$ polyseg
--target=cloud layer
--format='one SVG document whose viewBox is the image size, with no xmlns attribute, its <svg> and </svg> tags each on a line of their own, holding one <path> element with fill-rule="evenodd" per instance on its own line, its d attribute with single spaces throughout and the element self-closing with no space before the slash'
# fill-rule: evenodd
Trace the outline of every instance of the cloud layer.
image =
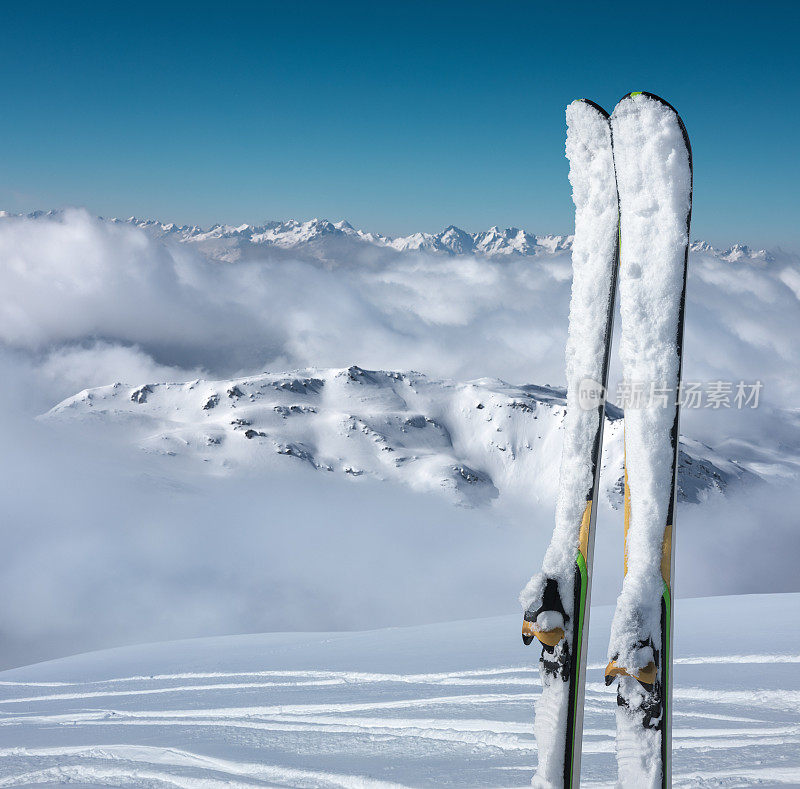
<svg viewBox="0 0 800 789">
<path fill-rule="evenodd" d="M 288 628 L 363 627 L 514 611 L 516 592 L 537 565 L 552 525 L 552 504 L 501 502 L 487 510 L 468 512 L 396 489 L 321 481 L 320 475 L 207 481 L 169 476 L 161 468 L 144 466 L 107 432 L 98 440 L 34 422 L 32 418 L 79 389 L 125 380 L 131 383 L 213 377 L 308 366 L 416 369 L 434 376 L 466 379 L 492 375 L 517 383 L 561 383 L 571 273 L 568 254 L 496 261 L 410 252 L 378 264 L 329 265 L 288 259 L 216 263 L 191 246 L 157 241 L 135 227 L 102 222 L 77 209 L 49 219 L 0 218 L 0 373 L 0 424 L 7 448 L 0 471 L 6 505 L 0 559 L 0 634 L 8 665 L 98 646 L 192 635 Z M 733 453 L 761 454 L 765 463 L 800 456 L 800 427 L 790 417 L 799 393 L 800 274 L 796 260 L 730 263 L 700 252 L 691 258 L 685 376 L 688 380 L 763 380 L 766 408 L 744 412 L 686 411 L 683 432 Z M 797 542 L 785 513 L 797 510 L 794 478 L 788 471 L 786 483 L 705 507 L 682 507 L 679 528 L 679 594 L 786 589 Z M 599 516 L 597 600 L 609 602 L 619 586 L 620 514 L 609 511 Z M 771 542 L 752 540 L 767 518 L 775 536 Z"/>
</svg>

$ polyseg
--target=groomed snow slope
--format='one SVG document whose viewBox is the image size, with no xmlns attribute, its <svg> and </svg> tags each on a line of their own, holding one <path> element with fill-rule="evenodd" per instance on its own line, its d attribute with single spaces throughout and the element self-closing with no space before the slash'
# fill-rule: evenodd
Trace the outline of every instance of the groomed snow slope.
<svg viewBox="0 0 800 789">
<path fill-rule="evenodd" d="M 519 640 L 517 615 L 372 632 L 256 635 L 181 641 L 95 652 L 0 673 L 0 786 L 65 783 L 87 786 L 186 787 L 319 786 L 528 786 L 536 760 L 532 726 L 533 699 L 539 691 L 538 671 Z M 690 787 L 800 786 L 800 594 L 682 599 L 677 605 L 674 759 L 674 785 Z M 600 606 L 592 612 L 582 777 L 584 786 L 613 786 L 615 692 L 602 684 L 602 667 L 612 609 Z"/>
</svg>

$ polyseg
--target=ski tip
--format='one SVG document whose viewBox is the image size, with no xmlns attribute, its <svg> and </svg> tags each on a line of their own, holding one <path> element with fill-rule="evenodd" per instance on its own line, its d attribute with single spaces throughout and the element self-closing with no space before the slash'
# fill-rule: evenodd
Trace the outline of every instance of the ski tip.
<svg viewBox="0 0 800 789">
<path fill-rule="evenodd" d="M 677 115 L 680 117 L 674 106 L 664 99 L 656 94 L 645 91 L 634 91 L 623 96 L 619 103 L 629 98 L 635 98 L 641 96 L 648 98 L 657 102 L 672 110 Z"/>
<path fill-rule="evenodd" d="M 689 152 L 689 158 L 691 164 L 692 157 L 691 144 L 684 124 L 680 114 L 672 104 L 656 94 L 645 91 L 635 91 L 627 94 L 621 98 L 617 105 L 618 106 L 628 99 L 631 99 L 642 96 L 659 103 L 673 112 L 679 124 L 687 148 Z"/>
<path fill-rule="evenodd" d="M 585 98 L 579 98 L 572 103 L 582 103 L 587 105 L 593 108 L 601 114 L 604 118 L 608 119 L 610 116 L 608 112 L 605 109 L 595 102 L 589 99 Z"/>
</svg>

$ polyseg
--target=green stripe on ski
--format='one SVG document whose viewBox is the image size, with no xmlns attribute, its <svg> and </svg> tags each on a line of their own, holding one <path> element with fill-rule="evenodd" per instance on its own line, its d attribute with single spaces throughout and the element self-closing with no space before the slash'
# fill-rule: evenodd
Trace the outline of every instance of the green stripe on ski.
<svg viewBox="0 0 800 789">
<path fill-rule="evenodd" d="M 663 712 L 665 724 L 668 720 L 668 706 L 671 700 L 669 690 L 671 662 L 671 645 L 670 641 L 671 627 L 671 593 L 666 581 L 663 581 L 663 590 L 662 595 L 665 605 L 665 630 L 663 663 L 662 682 L 662 695 L 664 699 L 664 708 Z M 662 737 L 666 735 L 666 725 L 662 729 Z"/>
<path fill-rule="evenodd" d="M 574 626 L 575 640 L 575 664 L 577 672 L 580 673 L 580 662 L 582 646 L 582 638 L 588 578 L 588 571 L 585 558 L 579 550 L 576 559 L 576 563 L 578 567 L 581 581 L 580 598 L 578 616 Z M 569 786 L 575 786 L 573 773 L 574 757 L 570 769 L 570 777 Z M 573 757 L 575 750 L 575 727 L 573 722 L 572 739 L 572 751 Z M 580 677 L 576 676 L 571 679 L 576 685 Z"/>
</svg>

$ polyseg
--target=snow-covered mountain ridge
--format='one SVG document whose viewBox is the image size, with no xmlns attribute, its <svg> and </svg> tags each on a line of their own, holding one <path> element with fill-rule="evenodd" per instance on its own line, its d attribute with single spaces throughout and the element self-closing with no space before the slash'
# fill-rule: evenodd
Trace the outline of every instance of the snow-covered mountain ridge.
<svg viewBox="0 0 800 789">
<path fill-rule="evenodd" d="M 395 237 L 357 229 L 345 220 L 334 222 L 324 219 L 267 221 L 262 224 L 216 224 L 208 228 L 164 222 L 158 220 L 130 217 L 126 219 L 114 218 L 103 221 L 140 228 L 155 238 L 196 245 L 212 256 L 229 262 L 249 255 L 255 251 L 280 253 L 291 250 L 322 259 L 333 259 L 346 251 L 373 250 L 387 254 L 414 251 L 422 251 L 451 256 L 474 256 L 494 258 L 535 257 L 571 250 L 573 235 L 536 234 L 516 227 L 502 229 L 496 226 L 484 231 L 471 233 L 452 224 L 438 233 L 417 232 L 406 236 Z M 725 249 L 716 248 L 704 241 L 693 241 L 691 251 L 705 253 L 728 262 L 750 261 L 759 262 L 772 262 L 775 254 L 763 249 L 753 249 L 739 242 Z M 32 219 L 57 217 L 61 211 L 37 212 L 25 215 Z M 0 219 L 23 216 L 0 211 Z"/>
<path fill-rule="evenodd" d="M 562 425 L 566 404 L 564 389 L 532 385 L 514 386 L 495 378 L 465 382 L 437 381 L 415 372 L 369 371 L 353 365 L 345 369 L 309 369 L 284 373 L 269 373 L 226 381 L 192 381 L 184 383 L 115 384 L 83 391 L 54 407 L 45 418 L 123 425 L 129 440 L 147 453 L 184 462 L 203 472 L 269 471 L 290 460 L 317 470 L 398 482 L 418 490 L 441 492 L 461 504 L 485 504 L 502 493 L 548 499 L 556 489 Z M 756 475 L 701 443 L 683 438 L 679 480 L 682 500 L 697 503 L 713 492 L 724 492 L 730 484 Z M 621 502 L 623 450 L 622 411 L 609 404 L 603 455 L 605 471 L 602 496 L 614 507 Z"/>
<path fill-rule="evenodd" d="M 270 221 L 260 225 L 243 224 L 238 226 L 218 224 L 204 230 L 197 226 L 178 225 L 131 217 L 125 220 L 111 219 L 112 222 L 126 222 L 162 237 L 173 236 L 184 242 L 199 242 L 224 238 L 249 240 L 253 244 L 289 249 L 313 243 L 322 239 L 348 239 L 383 248 L 389 248 L 399 251 L 422 250 L 450 255 L 509 256 L 529 257 L 556 253 L 572 249 L 573 235 L 536 234 L 516 227 L 502 229 L 495 225 L 488 230 L 472 233 L 452 225 L 437 233 L 417 232 L 407 236 L 393 237 L 356 229 L 348 221 L 331 222 L 325 219 Z M 704 241 L 693 241 L 691 251 L 701 251 L 731 262 L 746 260 L 773 261 L 773 255 L 765 249 L 755 250 L 739 242 L 725 249 L 719 249 Z"/>
</svg>

